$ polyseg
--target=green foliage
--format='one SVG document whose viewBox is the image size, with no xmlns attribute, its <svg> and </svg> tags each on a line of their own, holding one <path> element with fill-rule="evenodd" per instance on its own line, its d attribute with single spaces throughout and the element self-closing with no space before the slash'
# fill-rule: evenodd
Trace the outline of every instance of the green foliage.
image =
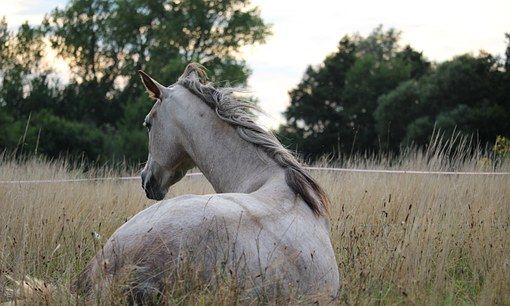
<svg viewBox="0 0 510 306">
<path fill-rule="evenodd" d="M 244 61 L 234 59 L 242 46 L 263 42 L 269 33 L 268 26 L 260 19 L 258 8 L 251 8 L 249 0 L 197 0 L 175 1 L 109 0 L 73 0 L 63 9 L 56 9 L 47 17 L 43 23 L 55 49 L 68 61 L 73 71 L 76 81 L 92 81 L 113 84 L 117 77 L 132 78 L 134 69 L 144 68 L 154 73 L 155 77 L 166 83 L 173 82 L 189 61 L 196 61 L 206 65 L 215 76 L 234 70 L 244 72 Z M 234 76 L 242 83 L 246 80 L 246 74 Z"/>
<path fill-rule="evenodd" d="M 497 155 L 502 157 L 505 158 L 510 158 L 510 139 L 503 136 L 498 135 L 496 139 L 495 146 L 494 144 L 493 150 Z"/>
<path fill-rule="evenodd" d="M 386 101 L 382 98 L 379 110 L 380 122 L 381 126 L 388 121 L 384 121 L 384 105 L 400 103 L 402 113 L 406 114 L 405 119 L 401 115 L 392 122 L 400 121 L 410 125 L 406 135 L 398 134 L 392 134 L 397 142 L 402 141 L 407 142 L 412 141 L 419 144 L 426 144 L 430 136 L 431 126 L 435 125 L 436 129 L 443 131 L 447 137 L 455 130 L 465 134 L 474 134 L 481 144 L 487 144 L 494 143 L 496 135 L 509 133 L 510 129 L 510 113 L 508 107 L 510 100 L 510 96 L 502 96 L 501 92 L 506 85 L 503 80 L 505 72 L 499 60 L 485 53 L 477 57 L 465 55 L 441 64 L 430 74 L 420 79 L 415 88 L 413 96 L 406 96 L 401 92 L 394 91 Z M 428 128 L 415 129 L 423 124 L 423 116 L 427 116 L 429 120 Z M 412 106 L 414 100 L 416 104 L 416 112 L 411 112 L 407 107 Z M 421 121 L 415 124 L 416 119 Z"/>
<path fill-rule="evenodd" d="M 505 61 L 483 52 L 479 56 L 463 55 L 443 63 L 432 65 L 418 52 L 407 46 L 403 48 L 399 46 L 399 33 L 391 29 L 386 32 L 379 26 L 366 39 L 357 35 L 344 37 L 340 42 L 337 52 L 327 57 L 322 66 L 308 68 L 300 84 L 290 92 L 291 103 L 286 112 L 287 124 L 279 129 L 279 133 L 283 141 L 291 145 L 298 144 L 297 149 L 307 157 L 316 157 L 326 154 L 334 155 L 356 151 L 397 150 L 404 145 L 414 144 L 426 145 L 435 129 L 443 132 L 447 137 L 456 131 L 465 134 L 475 135 L 479 145 L 493 144 L 496 136 L 510 134 L 510 73 L 509 69 L 510 37 Z"/>
<path fill-rule="evenodd" d="M 405 139 L 409 130 L 412 118 L 418 118 L 424 113 L 424 105 L 420 103 L 418 82 L 412 79 L 400 83 L 398 87 L 388 93 L 381 95 L 378 99 L 378 104 L 374 113 L 374 117 L 376 124 L 376 130 L 377 134 L 386 136 L 388 138 L 383 138 L 383 142 L 388 146 L 392 148 L 398 147 L 401 140 Z M 406 117 L 401 115 L 406 113 Z"/>
<path fill-rule="evenodd" d="M 301 83 L 290 92 L 291 104 L 285 113 L 288 123 L 279 130 L 282 140 L 289 145 L 298 144 L 297 149 L 310 158 L 326 154 L 349 153 L 353 151 L 377 150 L 380 146 L 373 113 L 377 107 L 379 97 L 395 88 L 404 81 L 422 76 L 429 70 L 430 65 L 421 54 L 408 47 L 402 48 L 398 45 L 399 33 L 392 29 L 385 31 L 379 26 L 366 39 L 358 35 L 344 37 L 340 42 L 337 52 L 327 57 L 323 65 L 315 68 L 309 66 Z"/>
<path fill-rule="evenodd" d="M 24 23 L 17 32 L 9 32 L 5 19 L 0 20 L 0 125 L 6 132 L 0 136 L 0 149 L 17 150 L 22 146 L 25 152 L 37 151 L 51 157 L 67 154 L 103 162 L 112 159 L 126 159 L 132 163 L 146 159 L 147 132 L 141 125 L 144 116 L 152 106 L 137 75 L 137 70 L 144 69 L 164 84 L 172 84 L 190 61 L 200 62 L 209 69 L 212 79 L 230 80 L 234 84 L 245 84 L 250 72 L 245 63 L 238 55 L 243 46 L 264 42 L 270 33 L 269 26 L 261 19 L 259 10 L 251 5 L 249 0 L 196 0 L 174 1 L 152 0 L 70 0 L 64 8 L 57 8 L 47 15 L 40 26 L 34 27 Z M 45 38 L 58 55 L 66 61 L 71 71 L 70 82 L 61 85 L 51 72 L 44 69 Z"/>
<path fill-rule="evenodd" d="M 16 31 L 9 31 L 5 19 L 0 19 L 0 129 L 0 150 L 41 153 L 54 157 L 64 154 L 83 156 L 90 160 L 126 159 L 132 163 L 146 159 L 146 130 L 139 124 L 152 105 L 146 97 L 136 71 L 142 68 L 165 84 L 173 83 L 189 61 L 198 61 L 208 67 L 212 80 L 229 80 L 233 85 L 246 83 L 250 71 L 239 55 L 242 46 L 264 42 L 271 30 L 260 17 L 258 9 L 251 6 L 249 0 L 196 0 L 174 1 L 152 0 L 70 0 L 66 7 L 53 10 L 39 26 L 33 27 L 25 23 Z M 497 135 L 510 137 L 510 34 L 506 34 L 508 45 L 503 58 L 484 53 L 477 56 L 461 55 L 449 61 L 432 64 L 410 46 L 400 46 L 400 33 L 394 29 L 384 30 L 381 25 L 365 38 L 357 34 L 343 37 L 336 52 L 328 56 L 319 67 L 308 67 L 302 80 L 290 93 L 291 103 L 285 113 L 287 123 L 277 132 L 285 144 L 309 157 L 357 152 L 384 150 L 398 151 L 400 147 L 411 143 L 425 145 L 434 130 L 439 130 L 447 136 L 457 131 L 464 134 L 474 134 L 481 144 L 493 144 Z M 70 82 L 62 85 L 44 62 L 45 40 L 66 61 L 71 70 Z"/>
<path fill-rule="evenodd" d="M 0 150 L 7 148 L 16 148 L 23 134 L 23 127 L 21 122 L 15 120 L 13 116 L 6 111 L 0 107 L 0 130 L 2 131 L 0 134 Z"/>
<path fill-rule="evenodd" d="M 90 124 L 74 121 L 70 121 L 54 115 L 45 111 L 43 111 L 34 116 L 32 131 L 38 130 L 39 146 L 38 151 L 48 156 L 74 156 L 83 157 L 89 160 L 96 160 L 102 153 L 103 144 L 108 141 L 103 132 L 96 127 Z M 32 133 L 31 138 L 34 138 L 35 133 Z M 34 145 L 33 141 L 29 144 Z M 44 143 L 40 142 L 44 139 Z"/>
<path fill-rule="evenodd" d="M 282 142 L 313 155 L 321 155 L 332 148 L 323 146 L 326 144 L 336 143 L 340 136 L 340 132 L 351 127 L 345 125 L 339 126 L 348 120 L 349 114 L 344 110 L 343 96 L 343 86 L 346 76 L 346 72 L 353 64 L 355 60 L 355 44 L 350 37 L 345 37 L 339 42 L 338 52 L 327 57 L 322 68 L 317 69 L 309 66 L 301 83 L 290 94 L 292 101 L 285 113 L 289 125 L 280 129 L 279 134 Z"/>
</svg>

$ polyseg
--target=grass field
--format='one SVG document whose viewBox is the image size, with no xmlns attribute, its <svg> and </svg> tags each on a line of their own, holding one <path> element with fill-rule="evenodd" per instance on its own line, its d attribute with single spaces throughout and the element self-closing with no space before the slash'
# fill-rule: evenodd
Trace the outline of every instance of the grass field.
<svg viewBox="0 0 510 306">
<path fill-rule="evenodd" d="M 339 303 L 352 305 L 407 304 L 429 305 L 454 304 L 510 305 L 510 176 L 453 176 L 394 174 L 348 173 L 312 171 L 331 198 L 331 234 L 341 273 L 343 288 Z M 23 292 L 12 293 L 18 289 L 11 279 L 20 280 L 27 274 L 45 283 L 38 285 L 42 291 L 32 295 L 29 303 L 54 304 L 75 304 L 77 300 L 70 290 L 70 284 L 94 253 L 116 228 L 136 213 L 155 202 L 146 199 L 138 181 L 90 182 L 29 184 L 0 184 L 0 302 L 12 300 L 14 295 L 22 298 Z M 396 158 L 355 158 L 337 164 L 345 167 L 377 169 L 400 169 L 454 171 L 509 171 L 508 161 L 498 163 L 478 152 L 468 154 L 464 149 L 450 150 L 446 147 L 433 146 L 426 153 L 414 149 Z M 0 180 L 49 179 L 96 177 L 106 177 L 132 173 L 105 168 L 86 171 L 59 161 L 53 162 L 31 159 L 22 163 L 3 158 L 0 165 Z M 170 304 L 231 304 L 239 301 L 237 294 L 227 287 L 213 289 L 182 284 L 171 295 Z M 174 187 L 168 197 L 190 193 L 198 194 L 211 193 L 212 189 L 203 177 L 187 177 Z M 94 300 L 98 304 L 114 304 L 115 300 Z"/>
</svg>

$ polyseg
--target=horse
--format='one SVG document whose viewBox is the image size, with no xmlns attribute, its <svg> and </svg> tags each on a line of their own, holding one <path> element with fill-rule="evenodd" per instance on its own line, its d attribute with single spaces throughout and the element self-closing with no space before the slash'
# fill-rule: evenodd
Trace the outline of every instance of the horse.
<svg viewBox="0 0 510 306">
<path fill-rule="evenodd" d="M 86 294 L 107 287 L 120 275 L 129 275 L 130 300 L 145 302 L 165 292 L 164 286 L 178 279 L 177 271 L 185 266 L 203 283 L 214 285 L 222 275 L 226 274 L 249 296 L 265 296 L 273 299 L 277 294 L 294 294 L 317 301 L 332 301 L 337 298 L 340 288 L 339 272 L 329 233 L 328 198 L 323 190 L 298 161 L 277 139 L 273 134 L 255 122 L 253 104 L 239 97 L 235 88 L 218 87 L 207 81 L 206 68 L 196 63 L 190 63 L 174 85 L 165 87 L 140 69 L 141 79 L 149 95 L 155 102 L 142 124 L 148 128 L 149 152 L 146 164 L 141 172 L 142 186 L 148 198 L 160 201 L 140 212 L 116 230 L 80 275 L 76 285 L 79 291 Z M 183 178 L 192 167 L 198 167 L 217 193 L 206 195 L 186 195 L 164 200 L 169 188 Z"/>
</svg>

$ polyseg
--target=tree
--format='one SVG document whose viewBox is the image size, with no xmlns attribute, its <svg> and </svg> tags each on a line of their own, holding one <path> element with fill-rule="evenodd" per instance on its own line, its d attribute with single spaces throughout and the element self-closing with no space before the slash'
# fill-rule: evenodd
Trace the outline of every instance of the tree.
<svg viewBox="0 0 510 306">
<path fill-rule="evenodd" d="M 22 24 L 17 32 L 13 33 L 8 32 L 7 28 L 7 24 L 4 19 L 0 21 L 0 42 L 2 45 L 0 52 L 0 78 L 1 82 L 0 93 L 0 105 L 16 117 L 22 116 L 30 111 L 25 101 L 27 94 L 27 89 L 31 89 L 34 83 L 41 82 L 41 78 L 46 78 L 47 72 L 42 66 L 41 60 L 43 56 L 43 43 L 41 33 L 36 29 L 26 23 Z"/>
<path fill-rule="evenodd" d="M 378 107 L 374 114 L 377 123 L 378 133 L 382 135 L 387 131 L 390 142 L 390 148 L 395 150 L 402 145 L 406 145 L 411 142 L 422 145 L 427 143 L 434 128 L 441 131 L 447 137 L 452 134 L 454 130 L 469 135 L 476 135 L 477 139 L 481 144 L 492 143 L 497 135 L 506 135 L 510 129 L 510 112 L 508 108 L 510 98 L 503 93 L 506 87 L 505 77 L 506 71 L 504 65 L 498 58 L 482 52 L 479 56 L 462 55 L 439 65 L 427 75 L 417 81 L 409 81 L 401 84 L 394 90 L 380 97 Z"/>
<path fill-rule="evenodd" d="M 419 97 L 419 88 L 417 80 L 412 79 L 401 83 L 397 88 L 385 94 L 381 95 L 378 99 L 378 105 L 374 113 L 374 117 L 376 124 L 376 133 L 381 136 L 384 149 L 388 149 L 397 150 L 403 141 L 407 137 L 408 127 L 414 119 L 421 117 L 425 112 L 425 108 Z M 429 131 L 424 132 L 428 135 Z"/>
<path fill-rule="evenodd" d="M 123 77 L 131 78 L 135 70 L 143 68 L 154 72 L 155 76 L 166 82 L 173 82 L 185 64 L 191 61 L 196 61 L 206 65 L 216 76 L 237 66 L 238 71 L 245 72 L 244 61 L 234 59 L 242 46 L 263 42 L 270 32 L 268 26 L 260 19 L 258 8 L 251 8 L 249 0 L 201 0 L 171 1 L 153 0 L 149 1 L 135 0 L 72 0 L 65 9 L 55 9 L 44 21 L 45 28 L 51 38 L 53 45 L 68 62 L 73 71 L 76 81 L 100 81 L 112 84 L 116 78 Z M 242 73 L 237 81 L 244 82 L 247 76 Z"/>
<path fill-rule="evenodd" d="M 337 143 L 342 129 L 340 123 L 347 121 L 348 115 L 344 112 L 345 104 L 343 100 L 342 90 L 347 72 L 355 61 L 355 44 L 350 37 L 345 37 L 339 42 L 338 52 L 327 57 L 322 67 L 314 68 L 309 66 L 302 81 L 289 93 L 292 101 L 285 113 L 288 125 L 279 130 L 279 134 L 282 142 L 294 145 L 297 149 L 310 155 L 320 155 L 330 149 L 329 144 Z M 324 147 L 324 143 L 328 144 L 328 148 Z"/>
<path fill-rule="evenodd" d="M 44 54 L 44 46 L 42 33 L 36 28 L 32 27 L 26 23 L 22 24 L 17 32 L 10 32 L 6 21 L 3 17 L 0 21 L 0 128 L 2 132 L 0 138 L 0 150 L 9 149 L 13 150 L 20 146 L 24 146 L 21 140 L 26 139 L 25 135 L 26 126 L 31 113 L 49 107 L 56 91 L 48 87 L 49 80 L 48 76 L 49 70 L 45 68 L 41 60 Z M 32 129 L 26 131 L 30 135 Z"/>
<path fill-rule="evenodd" d="M 510 35 L 506 34 L 508 43 L 505 59 L 482 52 L 478 56 L 461 55 L 443 63 L 432 65 L 424 58 L 423 54 L 414 50 L 409 46 L 402 48 L 399 44 L 399 32 L 392 30 L 385 31 L 379 26 L 366 38 L 356 35 L 343 37 L 337 52 L 327 57 L 321 66 L 308 68 L 301 82 L 290 92 L 291 102 L 285 113 L 287 123 L 279 129 L 279 135 L 286 144 L 292 146 L 307 157 L 315 158 L 325 154 L 334 156 L 343 153 L 389 150 L 396 152 L 402 147 L 413 143 L 419 145 L 427 144 L 434 130 L 438 130 L 447 138 L 456 131 L 468 135 L 475 135 L 479 145 L 493 144 L 497 135 L 507 136 L 510 132 L 510 63 Z"/>
<path fill-rule="evenodd" d="M 146 133 L 140 122 L 151 106 L 138 79 L 137 70 L 144 69 L 163 82 L 169 84 L 175 81 L 189 61 L 198 61 L 208 68 L 213 79 L 219 78 L 229 80 L 234 84 L 244 84 L 250 72 L 239 53 L 243 46 L 263 42 L 270 33 L 269 26 L 261 19 L 259 10 L 251 5 L 249 0 L 187 0 L 183 1 L 151 0 L 72 0 L 63 8 L 54 9 L 44 20 L 40 27 L 26 27 L 13 34 L 8 32 L 5 21 L 0 22 L 0 55 L 2 88 L 0 94 L 0 118 L 27 123 L 28 115 L 33 115 L 27 132 L 45 137 L 53 137 L 46 125 L 54 124 L 67 130 L 56 138 L 63 141 L 40 141 L 40 151 L 50 156 L 57 156 L 58 151 L 68 151 L 74 154 L 81 150 L 90 159 L 129 156 L 134 163 L 146 158 Z M 31 67 L 20 66 L 20 74 L 11 69 L 4 69 L 4 62 L 12 62 L 10 49 L 4 51 L 5 40 L 14 41 L 21 57 L 34 56 L 19 62 L 40 65 L 42 61 L 36 48 L 46 37 L 60 57 L 66 61 L 71 71 L 70 83 L 56 86 L 48 75 L 36 75 Z M 0 139 L 2 148 L 12 148 L 13 141 L 7 142 Z M 84 150 L 88 145 L 94 145 L 94 149 Z M 18 35 L 26 40 L 15 39 Z M 99 140 L 102 136 L 110 141 Z M 36 141 L 31 137 L 26 138 L 31 141 Z"/>
<path fill-rule="evenodd" d="M 321 66 L 308 68 L 300 84 L 290 92 L 291 103 L 285 114 L 288 123 L 279 129 L 279 135 L 286 144 L 297 143 L 297 149 L 308 157 L 330 154 L 349 153 L 353 150 L 359 151 L 374 150 L 380 147 L 380 140 L 376 131 L 373 114 L 378 104 L 379 96 L 397 87 L 401 82 L 414 78 L 418 78 L 427 72 L 430 66 L 421 54 L 409 47 L 401 48 L 398 43 L 400 33 L 392 29 L 384 31 L 382 27 L 377 27 L 368 37 L 364 38 L 358 35 L 346 36 L 339 42 L 338 52 L 327 57 Z"/>
<path fill-rule="evenodd" d="M 423 107 L 421 115 L 427 115 L 431 122 L 448 137 L 455 130 L 468 135 L 475 135 L 481 144 L 494 143 L 496 135 L 507 135 L 510 131 L 510 113 L 508 109 L 510 102 L 510 97 L 501 97 L 500 93 L 506 88 L 504 77 L 505 71 L 503 66 L 498 59 L 489 54 L 482 53 L 477 57 L 466 55 L 460 56 L 441 64 L 429 75 L 420 80 L 418 101 Z M 419 144 L 423 144 L 427 142 L 430 135 L 430 126 L 428 129 L 416 130 L 410 130 L 405 137 L 406 142 L 412 141 Z M 406 114 L 407 118 L 416 120 L 412 113 Z"/>
</svg>

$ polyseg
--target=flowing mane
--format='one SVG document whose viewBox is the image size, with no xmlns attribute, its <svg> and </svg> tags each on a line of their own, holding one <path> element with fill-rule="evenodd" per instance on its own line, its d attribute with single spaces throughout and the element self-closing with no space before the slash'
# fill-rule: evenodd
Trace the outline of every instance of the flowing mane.
<svg viewBox="0 0 510 306">
<path fill-rule="evenodd" d="M 325 192 L 318 184 L 305 170 L 293 154 L 282 145 L 273 134 L 255 123 L 252 110 L 258 109 L 250 103 L 237 98 L 233 94 L 238 90 L 228 87 L 220 88 L 214 87 L 212 83 L 207 83 L 207 77 L 205 69 L 202 65 L 195 63 L 190 63 L 186 68 L 177 83 L 187 89 L 199 98 L 215 111 L 218 117 L 235 128 L 240 137 L 246 141 L 260 148 L 280 166 L 285 169 L 285 174 L 286 182 L 291 189 L 304 200 L 314 213 L 319 216 L 327 214 L 329 204 L 329 200 Z"/>
</svg>

